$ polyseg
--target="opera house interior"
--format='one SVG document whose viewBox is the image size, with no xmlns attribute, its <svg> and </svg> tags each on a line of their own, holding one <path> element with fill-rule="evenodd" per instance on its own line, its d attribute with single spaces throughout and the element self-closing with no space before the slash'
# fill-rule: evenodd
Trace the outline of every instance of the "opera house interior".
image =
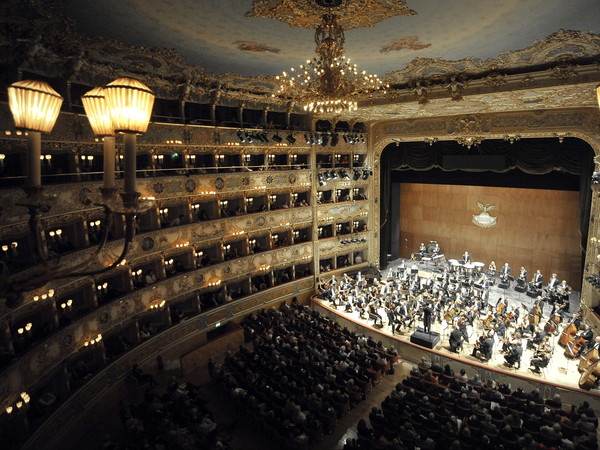
<svg viewBox="0 0 600 450">
<path fill-rule="evenodd" d="M 202 0 L 4 0 L 0 6 L 0 443 L 6 449 L 79 449 L 83 448 L 220 449 L 596 448 L 600 402 L 600 212 L 600 9 L 595 0 L 422 1 L 404 0 Z"/>
</svg>

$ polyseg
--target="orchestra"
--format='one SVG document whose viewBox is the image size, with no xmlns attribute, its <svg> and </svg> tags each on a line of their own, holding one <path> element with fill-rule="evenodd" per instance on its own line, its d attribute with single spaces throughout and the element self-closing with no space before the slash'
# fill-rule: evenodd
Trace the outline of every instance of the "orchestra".
<svg viewBox="0 0 600 450">
<path fill-rule="evenodd" d="M 387 325 L 394 335 L 413 332 L 418 328 L 428 334 L 433 324 L 438 323 L 447 334 L 450 352 L 460 352 L 473 334 L 476 340 L 469 347 L 471 356 L 488 362 L 491 358 L 497 345 L 507 367 L 520 370 L 525 344 L 530 358 L 528 369 L 538 374 L 549 364 L 555 349 L 561 349 L 567 359 L 586 358 L 592 361 L 579 368 L 583 373 L 581 383 L 586 386 L 600 378 L 599 338 L 594 339 L 593 329 L 583 323 L 581 310 L 570 314 L 569 294 L 573 291 L 564 279 L 561 284 L 553 272 L 544 291 L 542 271 L 538 268 L 528 284 L 527 269 L 521 266 L 518 280 L 523 280 L 529 290 L 542 294 L 536 296 L 532 305 L 511 305 L 504 294 L 493 303 L 490 298 L 490 290 L 496 276 L 502 282 L 509 282 L 511 269 L 506 262 L 498 273 L 493 261 L 485 272 L 483 263 L 471 263 L 470 253 L 464 252 L 461 262 L 449 259 L 447 267 L 433 271 L 421 270 L 414 260 L 409 267 L 403 262 L 397 267 L 388 271 L 387 278 L 367 280 L 360 272 L 354 277 L 345 274 L 337 279 L 333 275 L 329 281 L 321 281 L 318 285 L 320 296 L 336 308 L 343 307 L 345 312 L 357 312 L 360 317 L 381 328 Z M 546 302 L 551 310 L 548 317 L 543 316 Z M 439 244 L 433 242 L 435 252 L 440 253 Z M 556 339 L 558 346 L 551 345 Z"/>
</svg>

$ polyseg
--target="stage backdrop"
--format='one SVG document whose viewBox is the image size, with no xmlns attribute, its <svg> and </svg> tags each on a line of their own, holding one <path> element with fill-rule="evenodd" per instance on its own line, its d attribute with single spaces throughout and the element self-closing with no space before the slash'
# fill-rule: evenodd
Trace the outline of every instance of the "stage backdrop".
<svg viewBox="0 0 600 450">
<path fill-rule="evenodd" d="M 554 271 L 560 279 L 565 279 L 574 290 L 581 291 L 581 253 L 578 223 L 579 192 L 569 191 L 471 186 L 400 183 L 400 256 L 407 258 L 417 251 L 421 242 L 427 243 L 431 240 L 437 240 L 446 259 L 460 259 L 465 250 L 471 253 L 473 261 L 485 262 L 486 267 L 493 259 L 499 269 L 507 261 L 511 267 L 513 276 L 518 276 L 520 267 L 524 266 L 529 271 L 528 280 L 538 268 L 542 271 L 545 283 Z M 488 228 L 482 228 L 473 223 L 473 216 L 483 212 L 478 204 L 496 206 L 489 210 L 489 215 L 496 218 L 496 225 Z"/>
</svg>

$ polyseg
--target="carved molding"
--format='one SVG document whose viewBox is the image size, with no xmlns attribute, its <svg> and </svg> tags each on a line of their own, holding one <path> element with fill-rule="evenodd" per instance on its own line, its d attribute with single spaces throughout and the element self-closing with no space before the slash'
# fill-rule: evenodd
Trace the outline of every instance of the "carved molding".
<svg viewBox="0 0 600 450">
<path fill-rule="evenodd" d="M 370 27 L 388 18 L 401 15 L 413 15 L 417 13 L 406 6 L 406 0 L 399 0 L 392 2 L 384 2 L 376 0 L 339 0 L 335 1 L 311 0 L 302 0 L 273 2 L 272 0 L 253 0 L 252 10 L 246 13 L 246 17 L 262 17 L 279 21 L 294 27 L 299 27 L 311 29 L 316 29 L 322 22 L 321 16 L 331 13 L 335 15 L 340 26 L 345 30 L 356 28 Z"/>
</svg>

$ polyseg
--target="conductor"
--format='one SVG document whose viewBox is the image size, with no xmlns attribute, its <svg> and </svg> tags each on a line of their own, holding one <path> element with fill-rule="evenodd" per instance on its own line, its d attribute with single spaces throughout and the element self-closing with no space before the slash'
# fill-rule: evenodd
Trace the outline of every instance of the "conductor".
<svg viewBox="0 0 600 450">
<path fill-rule="evenodd" d="M 423 316 L 424 332 L 428 334 L 430 334 L 431 330 L 431 326 L 432 316 L 433 310 L 428 301 L 423 307 Z"/>
</svg>

